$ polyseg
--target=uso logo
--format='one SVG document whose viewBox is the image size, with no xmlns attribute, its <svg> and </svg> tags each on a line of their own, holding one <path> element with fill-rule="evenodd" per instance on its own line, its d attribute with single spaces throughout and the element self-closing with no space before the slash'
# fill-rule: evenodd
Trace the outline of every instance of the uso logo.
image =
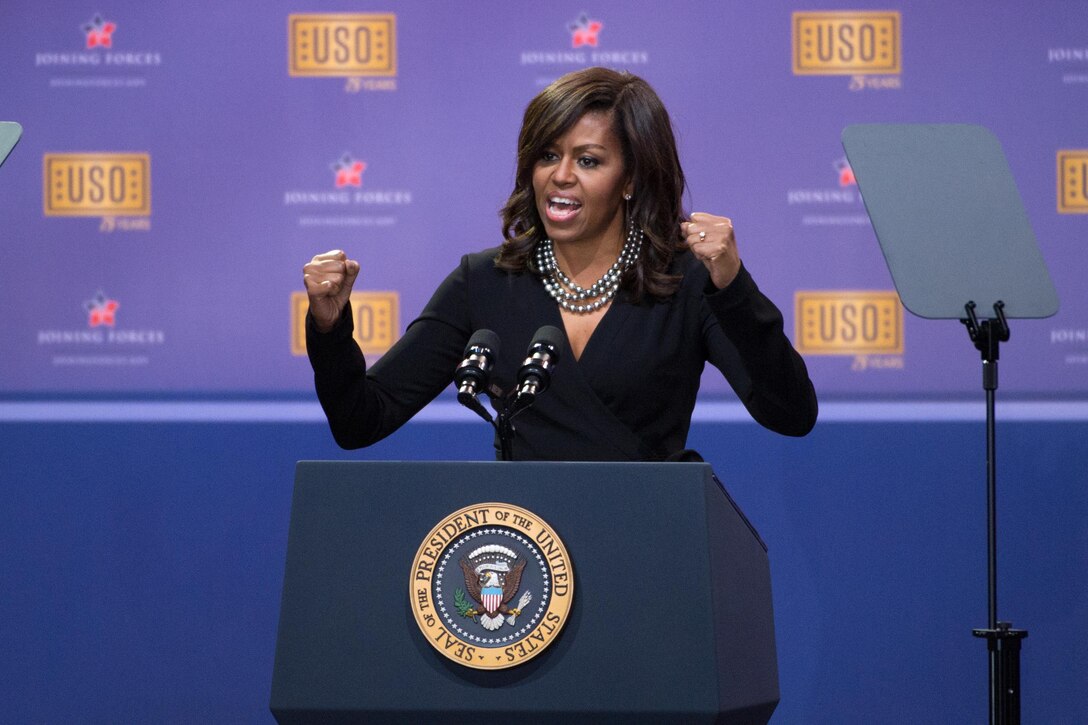
<svg viewBox="0 0 1088 725">
<path fill-rule="evenodd" d="M 902 307 L 895 291 L 799 291 L 795 293 L 795 336 L 798 351 L 804 354 L 835 355 L 902 354 L 904 346 Z"/>
<path fill-rule="evenodd" d="M 380 355 L 385 353 L 398 338 L 399 324 L 399 295 L 392 291 L 352 292 L 350 299 L 354 328 L 353 336 L 364 355 Z M 305 292 L 294 292 L 291 297 L 292 319 L 292 354 L 297 356 L 306 355 L 305 336 L 305 319 L 308 308 L 308 298 Z"/>
<path fill-rule="evenodd" d="M 43 194 L 44 212 L 46 216 L 105 216 L 109 215 L 150 216 L 150 156 L 146 153 L 48 153 L 44 155 L 43 182 Z"/>
<path fill-rule="evenodd" d="M 792 20 L 793 71 L 795 75 L 840 75 L 899 74 L 901 70 L 901 30 L 900 13 L 892 11 L 862 12 L 793 12 Z"/>
<path fill-rule="evenodd" d="M 394 14 L 293 14 L 288 17 L 289 71 L 291 76 L 351 77 L 362 76 L 395 76 L 397 71 L 396 18 Z"/>
<path fill-rule="evenodd" d="M 1063 150 L 1058 152 L 1057 159 L 1058 212 L 1063 214 L 1088 213 L 1088 148 L 1078 150 Z"/>
</svg>

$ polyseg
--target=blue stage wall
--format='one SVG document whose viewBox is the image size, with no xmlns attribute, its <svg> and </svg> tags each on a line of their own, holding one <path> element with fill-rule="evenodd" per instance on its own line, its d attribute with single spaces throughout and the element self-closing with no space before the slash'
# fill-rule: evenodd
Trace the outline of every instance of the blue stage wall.
<svg viewBox="0 0 1088 725">
<path fill-rule="evenodd" d="M 297 459 L 449 459 L 490 457 L 490 441 L 482 424 L 414 423 L 371 450 L 347 453 L 336 449 L 322 423 L 152 423 L 0 423 L 0 593 L 0 712 L 5 722 L 272 722 L 267 710 L 294 464 Z M 782 691 L 775 723 L 960 723 L 986 720 L 986 646 L 969 632 L 986 624 L 984 429 L 982 423 L 829 423 L 800 440 L 777 437 L 749 423 L 696 423 L 690 443 L 705 454 L 770 546 Z M 1030 631 L 1022 656 L 1025 723 L 1088 722 L 1088 655 L 1078 635 L 1088 614 L 1088 503 L 1083 466 L 1088 450 L 1088 422 L 1007 422 L 999 425 L 1001 540 L 1001 615 Z"/>
</svg>

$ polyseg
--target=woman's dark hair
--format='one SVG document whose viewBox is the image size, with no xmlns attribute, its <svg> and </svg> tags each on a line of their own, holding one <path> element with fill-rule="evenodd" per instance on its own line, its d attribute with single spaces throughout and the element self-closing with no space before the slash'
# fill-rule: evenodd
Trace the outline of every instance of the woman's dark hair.
<svg viewBox="0 0 1088 725">
<path fill-rule="evenodd" d="M 527 105 L 519 138 L 514 188 L 501 212 L 504 241 L 495 263 L 501 269 L 517 272 L 527 270 L 538 274 L 532 255 L 535 245 L 544 238 L 544 227 L 536 208 L 532 179 L 534 167 L 548 146 L 570 129 L 586 112 L 610 113 L 614 131 L 621 144 L 626 173 L 633 183 L 633 199 L 628 203 L 629 223 L 639 224 L 645 235 L 639 261 L 628 270 L 620 284 L 638 301 L 646 294 L 659 299 L 668 298 L 679 286 L 679 277 L 667 273 L 674 254 L 683 248 L 679 225 L 684 219 L 682 203 L 685 182 L 668 113 L 659 97 L 643 79 L 631 74 L 593 66 L 563 76 L 544 89 Z"/>
</svg>

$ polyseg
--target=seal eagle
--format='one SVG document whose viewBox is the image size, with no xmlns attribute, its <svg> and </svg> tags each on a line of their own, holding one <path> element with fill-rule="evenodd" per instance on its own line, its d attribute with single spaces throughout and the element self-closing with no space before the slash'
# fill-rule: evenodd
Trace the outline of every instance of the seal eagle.
<svg viewBox="0 0 1088 725">
<path fill-rule="evenodd" d="M 459 560 L 464 576 L 467 593 L 480 609 L 475 611 L 471 610 L 465 614 L 479 614 L 481 626 L 490 631 L 494 631 L 501 627 L 505 618 L 508 624 L 514 625 L 516 617 L 532 598 L 529 592 L 523 593 L 516 608 L 508 606 L 518 592 L 525 564 L 524 560 L 517 561 L 511 566 L 507 557 L 490 557 L 475 566 L 469 561 L 481 553 L 497 553 L 478 550 L 467 558 L 463 557 Z M 493 547 L 499 549 L 504 547 Z"/>
</svg>

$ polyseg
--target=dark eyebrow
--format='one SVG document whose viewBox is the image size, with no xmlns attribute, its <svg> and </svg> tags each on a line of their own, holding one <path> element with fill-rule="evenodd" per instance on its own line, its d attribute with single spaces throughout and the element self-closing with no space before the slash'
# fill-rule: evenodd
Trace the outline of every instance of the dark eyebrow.
<svg viewBox="0 0 1088 725">
<path fill-rule="evenodd" d="M 575 147 L 575 152 L 580 152 L 592 149 L 599 149 L 607 151 L 609 149 L 605 146 L 600 144 L 590 143 L 591 144 L 586 144 Z"/>
</svg>

